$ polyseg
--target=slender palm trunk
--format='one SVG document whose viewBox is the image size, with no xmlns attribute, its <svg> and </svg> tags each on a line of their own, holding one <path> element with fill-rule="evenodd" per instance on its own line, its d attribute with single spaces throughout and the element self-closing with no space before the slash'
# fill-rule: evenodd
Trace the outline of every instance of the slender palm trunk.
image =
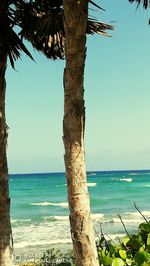
<svg viewBox="0 0 150 266">
<path fill-rule="evenodd" d="M 7 139 L 7 127 L 5 117 L 5 91 L 6 87 L 5 74 L 7 59 L 7 54 L 2 54 L 1 50 L 0 52 L 0 266 L 7 266 L 11 265 L 11 244 L 10 246 L 11 238 L 11 234 L 10 213 L 10 200 L 9 195 L 8 178 L 7 157 L 6 153 Z"/>
<path fill-rule="evenodd" d="M 71 233 L 76 261 L 77 266 L 95 266 L 99 265 L 97 256 L 94 233 L 90 209 L 89 198 L 87 187 L 87 182 L 85 166 L 84 141 L 85 114 L 84 99 L 84 90 L 83 86 L 84 76 L 84 70 L 86 47 L 86 31 L 88 12 L 88 0 L 80 1 L 74 0 L 64 0 L 65 27 L 66 49 L 66 67 L 64 73 L 64 90 L 65 96 L 63 129 L 64 137 L 63 137 L 65 149 L 65 162 L 68 194 L 68 198 L 70 213 L 70 219 Z"/>
</svg>

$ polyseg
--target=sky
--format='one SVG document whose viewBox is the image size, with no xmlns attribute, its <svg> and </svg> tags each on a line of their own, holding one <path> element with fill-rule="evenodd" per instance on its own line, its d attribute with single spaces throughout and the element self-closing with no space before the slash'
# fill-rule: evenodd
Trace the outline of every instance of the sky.
<svg viewBox="0 0 150 266">
<path fill-rule="evenodd" d="M 135 4 L 129 4 L 127 0 L 103 0 L 97 1 L 106 11 L 104 12 L 100 11 L 93 13 L 97 18 L 105 22 L 109 22 L 114 25 L 115 31 L 111 32 L 112 37 L 108 38 L 100 36 L 89 36 L 87 39 L 87 53 L 85 73 L 85 94 L 86 116 L 85 144 L 86 166 L 87 170 L 95 171 L 97 170 L 150 169 L 150 55 L 149 51 L 150 39 L 150 27 L 148 23 L 150 12 L 144 11 L 141 7 L 137 10 Z M 64 171 L 64 150 L 62 138 L 63 132 L 62 126 L 63 114 L 63 70 L 65 65 L 65 61 L 50 61 L 34 50 L 28 43 L 27 46 L 35 59 L 35 63 L 22 54 L 22 59 L 16 62 L 16 72 L 8 64 L 6 76 L 7 80 L 6 110 L 7 122 L 9 127 L 8 150 L 7 149 L 9 173 L 18 173 L 59 172 Z"/>
</svg>

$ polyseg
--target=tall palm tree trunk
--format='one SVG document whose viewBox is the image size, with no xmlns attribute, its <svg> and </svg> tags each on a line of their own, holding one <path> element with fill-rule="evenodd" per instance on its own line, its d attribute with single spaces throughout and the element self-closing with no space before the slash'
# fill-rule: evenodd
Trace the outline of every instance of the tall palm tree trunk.
<svg viewBox="0 0 150 266">
<path fill-rule="evenodd" d="M 7 139 L 7 127 L 5 117 L 5 90 L 6 88 L 5 73 L 7 61 L 7 54 L 3 54 L 2 52 L 2 48 L 1 46 L 0 57 L 0 266 L 7 266 L 11 265 L 11 244 L 10 246 L 11 238 L 11 234 L 10 213 L 10 200 L 9 195 L 8 178 L 7 157 L 6 153 Z"/>
<path fill-rule="evenodd" d="M 65 149 L 65 162 L 68 194 L 68 198 L 70 213 L 70 218 L 71 234 L 76 261 L 77 266 L 95 266 L 99 265 L 97 256 L 94 233 L 90 209 L 89 198 L 87 187 L 87 182 L 85 166 L 84 141 L 85 114 L 84 99 L 84 90 L 83 86 L 84 76 L 84 70 L 86 47 L 86 32 L 88 13 L 88 1 L 64 0 L 64 14 L 65 26 L 66 48 L 66 67 L 64 71 L 64 114 L 63 129 L 64 137 L 63 137 Z"/>
</svg>

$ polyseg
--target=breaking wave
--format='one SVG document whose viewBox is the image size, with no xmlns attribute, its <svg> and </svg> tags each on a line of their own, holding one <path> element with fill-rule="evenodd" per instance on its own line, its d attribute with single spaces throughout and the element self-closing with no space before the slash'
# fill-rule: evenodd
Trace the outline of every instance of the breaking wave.
<svg viewBox="0 0 150 266">
<path fill-rule="evenodd" d="M 49 202 L 42 202 L 40 203 L 30 203 L 30 205 L 35 206 L 58 206 L 67 208 L 68 207 L 68 203 L 66 202 L 55 203 Z"/>
<path fill-rule="evenodd" d="M 96 183 L 87 183 L 87 186 L 92 187 L 96 186 L 98 184 Z"/>
<path fill-rule="evenodd" d="M 134 180 L 131 178 L 122 178 L 118 180 L 126 182 L 132 182 Z"/>
</svg>

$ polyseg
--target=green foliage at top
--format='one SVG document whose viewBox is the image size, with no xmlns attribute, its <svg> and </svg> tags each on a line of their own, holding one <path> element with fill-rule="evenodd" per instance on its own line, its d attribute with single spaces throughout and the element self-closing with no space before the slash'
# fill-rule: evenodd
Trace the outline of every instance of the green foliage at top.
<svg viewBox="0 0 150 266">
<path fill-rule="evenodd" d="M 114 244 L 112 240 L 106 240 L 105 236 L 102 233 L 102 236 L 97 245 L 99 261 L 101 266 L 150 266 L 150 221 L 146 221 L 146 218 L 144 222 L 139 225 L 139 229 L 137 234 L 125 236 L 120 242 L 121 243 L 115 243 Z"/>
</svg>

